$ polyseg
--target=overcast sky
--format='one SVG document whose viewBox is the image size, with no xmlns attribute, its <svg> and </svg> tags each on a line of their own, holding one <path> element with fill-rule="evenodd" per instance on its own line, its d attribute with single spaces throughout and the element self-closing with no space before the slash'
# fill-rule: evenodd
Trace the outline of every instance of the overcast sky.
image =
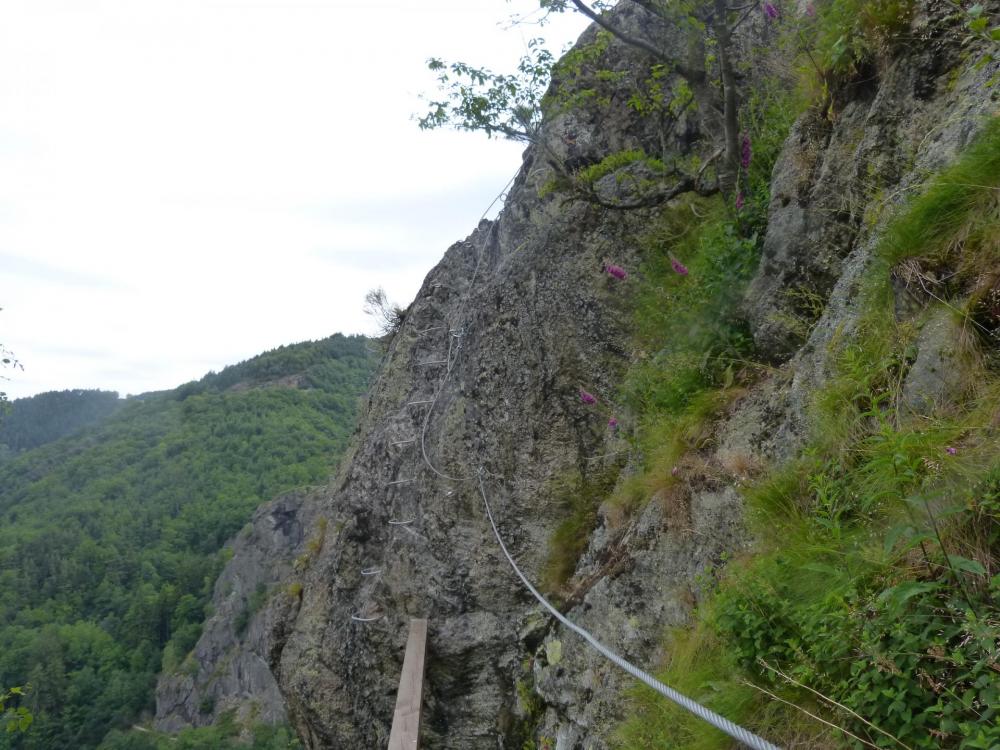
<svg viewBox="0 0 1000 750">
<path fill-rule="evenodd" d="M 452 242 L 464 238 L 520 164 L 521 146 L 472 134 L 420 131 L 411 117 L 421 109 L 420 93 L 434 94 L 434 81 L 424 62 L 431 55 L 512 70 L 529 37 L 543 33 L 557 51 L 583 31 L 581 18 L 570 16 L 546 27 L 503 28 L 511 12 L 532 12 L 535 0 L 0 0 L 0 343 L 15 353 L 25 366 L 0 387 L 13 397 L 69 388 L 105 388 L 125 394 L 172 387 L 275 346 L 342 333 L 373 331 L 362 311 L 364 293 L 379 284 L 399 303 L 409 304 L 424 276 Z"/>
</svg>

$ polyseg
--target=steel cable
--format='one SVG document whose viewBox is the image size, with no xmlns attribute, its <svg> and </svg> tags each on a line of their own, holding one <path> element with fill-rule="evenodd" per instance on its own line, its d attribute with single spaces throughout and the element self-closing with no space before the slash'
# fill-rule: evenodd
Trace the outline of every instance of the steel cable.
<svg viewBox="0 0 1000 750">
<path fill-rule="evenodd" d="M 506 546 L 498 529 L 486 495 L 483 481 L 482 468 L 480 468 L 478 484 L 487 516 L 500 547 L 514 571 L 531 594 L 562 624 L 582 637 L 598 652 L 634 677 L 680 706 L 737 740 L 756 750 L 781 750 L 777 746 L 763 739 L 669 687 L 616 654 L 601 643 L 585 629 L 572 622 L 547 601 L 528 580 L 519 568 Z"/>
</svg>

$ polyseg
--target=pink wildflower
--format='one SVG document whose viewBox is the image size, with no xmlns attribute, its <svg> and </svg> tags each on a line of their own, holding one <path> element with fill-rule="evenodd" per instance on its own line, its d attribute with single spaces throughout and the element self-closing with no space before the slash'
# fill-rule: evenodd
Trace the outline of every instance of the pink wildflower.
<svg viewBox="0 0 1000 750">
<path fill-rule="evenodd" d="M 686 276 L 689 272 L 687 268 L 679 261 L 675 258 L 671 258 L 671 266 L 674 271 L 678 274 L 682 276 Z"/>
<path fill-rule="evenodd" d="M 950 455 L 956 455 L 958 452 L 957 448 L 950 446 L 949 446 L 945 448 L 946 452 Z"/>
<path fill-rule="evenodd" d="M 745 198 L 744 194 L 741 190 L 737 195 L 735 201 L 735 207 L 737 211 L 741 211 L 745 204 Z"/>
<path fill-rule="evenodd" d="M 749 134 L 743 134 L 741 141 L 741 166 L 743 170 L 747 170 L 749 168 L 752 158 L 752 146 Z"/>
<path fill-rule="evenodd" d="M 627 274 L 625 270 L 620 266 L 616 265 L 608 265 L 606 268 L 607 273 L 612 276 L 620 280 L 623 280 L 627 278 Z"/>
<path fill-rule="evenodd" d="M 595 404 L 597 401 L 596 397 L 588 392 L 581 388 L 579 392 L 579 396 L 582 403 L 587 404 Z"/>
<path fill-rule="evenodd" d="M 780 14 L 778 8 L 773 4 L 769 2 L 765 2 L 763 6 L 763 10 L 768 18 L 773 20 L 778 18 Z"/>
<path fill-rule="evenodd" d="M 678 466 L 674 466 L 671 471 L 671 477 L 675 477 L 679 476 L 680 472 L 680 468 Z"/>
<path fill-rule="evenodd" d="M 609 429 L 613 430 L 617 430 L 618 426 L 618 420 L 613 416 L 608 419 L 608 425 Z"/>
</svg>

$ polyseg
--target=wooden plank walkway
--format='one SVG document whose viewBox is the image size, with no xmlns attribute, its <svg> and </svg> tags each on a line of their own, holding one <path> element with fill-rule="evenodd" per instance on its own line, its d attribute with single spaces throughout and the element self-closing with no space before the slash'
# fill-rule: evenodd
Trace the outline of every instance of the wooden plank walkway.
<svg viewBox="0 0 1000 750">
<path fill-rule="evenodd" d="M 388 746 L 388 750 L 417 750 L 419 741 L 420 719 L 425 659 L 425 650 L 428 619 L 411 619 L 409 632 Z"/>
</svg>

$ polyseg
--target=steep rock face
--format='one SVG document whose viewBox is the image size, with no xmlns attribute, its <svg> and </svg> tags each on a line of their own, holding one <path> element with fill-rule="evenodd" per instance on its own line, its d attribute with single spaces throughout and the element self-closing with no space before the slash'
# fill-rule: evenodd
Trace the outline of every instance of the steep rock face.
<svg viewBox="0 0 1000 750">
<path fill-rule="evenodd" d="M 604 567 L 604 573 L 569 617 L 638 663 L 654 663 L 664 628 L 683 623 L 691 605 L 699 599 L 702 575 L 725 554 L 737 553 L 749 542 L 740 525 L 742 506 L 739 489 L 756 470 L 793 456 L 809 435 L 809 409 L 814 392 L 830 375 L 840 342 L 848 339 L 861 313 L 860 284 L 874 264 L 873 253 L 886 223 L 909 192 L 953 160 L 997 111 L 998 91 L 987 83 L 997 76 L 997 61 L 975 66 L 976 55 L 964 55 L 953 23 L 940 6 L 919 5 L 911 28 L 918 43 L 883 63 L 871 80 L 848 88 L 832 114 L 809 110 L 800 117 L 785 144 L 772 178 L 772 200 L 761 265 L 747 292 L 744 306 L 760 354 L 780 365 L 729 408 L 701 449 L 682 467 L 685 490 L 679 497 L 654 497 L 640 517 L 621 529 L 610 508 L 602 508 L 600 524 L 573 580 L 584 581 Z M 555 748 L 605 748 L 630 681 L 564 629 L 556 626 L 533 656 L 535 686 L 547 708 L 539 736 L 555 739 Z M 954 349 L 954 328 L 945 311 L 913 306 L 901 314 L 925 323 L 905 391 L 915 394 L 909 406 L 919 414 L 922 398 L 938 403 L 959 388 L 957 369 L 948 365 Z M 546 663 L 546 645 L 558 640 L 558 663 Z M 610 567 L 604 561 L 624 557 Z"/>
<path fill-rule="evenodd" d="M 774 171 L 768 229 L 763 248 L 761 266 L 746 295 L 746 308 L 759 353 L 786 364 L 778 377 L 765 384 L 753 407 L 744 407 L 745 421 L 756 423 L 756 442 L 767 458 L 792 455 L 808 428 L 806 415 L 812 393 L 827 380 L 832 368 L 834 343 L 852 335 L 862 307 L 859 293 L 864 276 L 872 269 L 873 253 L 887 221 L 912 191 L 954 159 L 996 111 L 1000 95 L 989 83 L 996 74 L 997 62 L 974 64 L 977 57 L 959 43 L 963 35 L 945 9 L 934 4 L 919 4 L 911 27 L 916 43 L 882 64 L 871 80 L 853 90 L 853 96 L 827 117 L 812 109 L 795 124 Z M 928 299 L 916 300 L 903 285 L 896 285 L 897 317 L 918 319 Z"/>
<path fill-rule="evenodd" d="M 431 273 L 396 337 L 356 455 L 324 512 L 341 532 L 328 536 L 323 551 L 307 574 L 301 606 L 287 626 L 285 645 L 273 664 L 293 717 L 309 747 L 374 747 L 383 741 L 391 713 L 409 616 L 430 617 L 426 742 L 429 747 L 465 748 L 495 746 L 498 738 L 511 737 L 517 723 L 515 685 L 521 670 L 520 634 L 532 607 L 502 558 L 485 519 L 478 491 L 479 473 L 517 556 L 529 570 L 539 570 L 561 509 L 550 503 L 546 487 L 561 474 L 590 471 L 586 458 L 603 453 L 608 415 L 580 404 L 581 387 L 604 400 L 614 392 L 625 361 L 625 323 L 620 284 L 600 271 L 605 253 L 628 265 L 629 248 L 608 248 L 602 238 L 622 235 L 639 216 L 605 216 L 586 205 L 564 205 L 551 212 L 536 199 L 537 174 L 530 164 L 517 183 L 497 224 L 483 223 L 470 239 L 451 248 L 442 264 Z"/>
<path fill-rule="evenodd" d="M 545 123 L 545 149 L 530 148 L 498 221 L 482 223 L 468 239 L 451 247 L 428 277 L 391 342 L 351 456 L 335 484 L 305 500 L 309 517 L 297 542 L 276 555 L 303 561 L 283 582 L 302 585 L 301 597 L 276 596 L 250 621 L 249 632 L 261 634 L 249 650 L 267 659 L 300 736 L 308 748 L 379 747 L 387 738 L 409 617 L 430 617 L 424 744 L 430 748 L 520 748 L 527 737 L 552 738 L 559 749 L 608 747 L 631 680 L 541 613 L 503 560 L 483 511 L 481 481 L 510 549 L 531 579 L 543 566 L 549 537 L 564 512 L 551 489 L 567 476 L 587 478 L 630 470 L 626 445 L 606 427 L 628 361 L 628 286 L 601 272 L 607 260 L 634 268 L 636 239 L 651 212 L 614 212 L 571 199 L 538 196 L 552 175 L 546 160 L 553 154 L 577 167 L 595 162 L 610 151 L 641 146 L 652 154 L 662 147 L 657 131 L 613 96 L 604 110 L 556 114 Z M 880 64 L 869 80 L 847 89 L 827 112 L 806 112 L 796 125 L 774 173 L 770 219 L 761 266 L 745 305 L 756 343 L 777 368 L 731 406 L 697 454 L 680 466 L 681 491 L 654 497 L 637 517 L 624 522 L 606 507 L 571 581 L 568 615 L 612 648 L 640 665 L 655 665 L 665 627 L 683 624 L 700 596 L 702 575 L 750 543 L 742 524 L 740 487 L 756 467 L 794 454 L 806 434 L 809 396 L 830 372 L 832 342 L 849 332 L 858 314 L 857 292 L 885 219 L 904 194 L 962 149 L 997 102 L 985 85 L 998 66 L 965 66 L 949 22 L 920 8 L 912 29 L 919 43 Z M 680 151 L 698 142 L 694 117 L 669 146 Z M 612 42 L 609 52 L 625 67 L 651 63 Z M 210 673 L 225 662 L 198 643 Z M 600 407 L 580 404 L 580 388 L 597 395 Z M 189 717 L 194 698 L 170 698 Z M 530 711 L 523 698 L 527 690 L 540 700 Z M 246 690 L 237 678 L 226 691 Z"/>
<path fill-rule="evenodd" d="M 237 721 L 275 724 L 286 720 L 284 703 L 268 664 L 268 644 L 285 602 L 297 598 L 298 593 L 282 584 L 294 570 L 293 553 L 306 542 L 304 531 L 312 526 L 314 501 L 305 493 L 290 493 L 259 508 L 252 520 L 230 545 L 232 559 L 216 582 L 213 597 L 213 614 L 208 619 L 195 649 L 176 674 L 163 675 L 159 680 L 156 693 L 157 708 L 156 729 L 170 733 L 191 726 L 206 726 L 215 722 L 223 712 L 234 710 Z"/>
</svg>

